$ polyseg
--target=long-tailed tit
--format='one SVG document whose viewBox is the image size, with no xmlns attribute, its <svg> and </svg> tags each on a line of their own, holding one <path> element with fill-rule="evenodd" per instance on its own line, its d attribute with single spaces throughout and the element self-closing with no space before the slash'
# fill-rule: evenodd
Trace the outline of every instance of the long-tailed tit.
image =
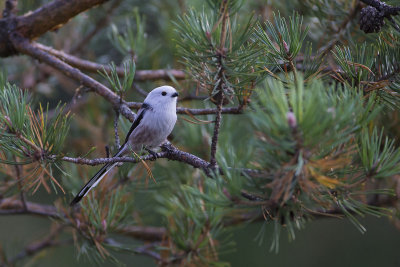
<svg viewBox="0 0 400 267">
<path fill-rule="evenodd" d="M 115 157 L 119 157 L 132 151 L 140 151 L 143 147 L 150 149 L 158 146 L 164 142 L 173 129 L 177 119 L 176 110 L 176 106 L 178 94 L 176 90 L 170 86 L 162 86 L 152 90 L 145 99 L 126 137 L 125 142 L 114 156 Z M 93 188 L 98 184 L 101 180 L 117 163 L 108 163 L 103 166 L 89 181 L 80 191 L 72 201 L 70 204 L 71 206 L 77 203 Z"/>
</svg>

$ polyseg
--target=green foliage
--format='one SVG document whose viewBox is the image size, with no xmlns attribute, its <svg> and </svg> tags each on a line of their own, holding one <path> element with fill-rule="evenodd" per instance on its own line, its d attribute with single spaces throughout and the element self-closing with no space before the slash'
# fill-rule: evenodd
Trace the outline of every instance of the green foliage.
<svg viewBox="0 0 400 267">
<path fill-rule="evenodd" d="M 391 140 L 387 137 L 383 138 L 383 130 L 379 135 L 376 128 L 372 131 L 372 135 L 367 132 L 369 131 L 364 130 L 361 136 L 359 151 L 359 155 L 364 168 L 364 172 L 365 172 L 367 176 L 371 176 L 375 178 L 388 178 L 400 173 L 400 150 L 395 147 L 395 141 Z"/>
<path fill-rule="evenodd" d="M 336 47 L 336 52 L 333 52 L 336 61 L 340 68 L 340 72 L 335 73 L 337 79 L 341 82 L 346 83 L 350 86 L 359 88 L 363 90 L 365 95 L 375 97 L 377 101 L 381 102 L 391 109 L 399 107 L 399 75 L 396 73 L 399 67 L 398 63 L 393 61 L 396 56 L 400 55 L 400 51 L 391 44 L 388 44 L 382 36 L 375 44 L 366 45 L 365 43 L 360 46 L 344 47 Z"/>
<path fill-rule="evenodd" d="M 86 221 L 89 221 L 94 232 L 90 232 L 91 237 L 95 237 L 97 235 L 103 234 L 107 231 L 111 231 L 115 230 L 123 225 L 132 211 L 133 207 L 133 201 L 129 197 L 126 190 L 119 188 L 115 190 L 106 198 L 102 198 L 97 195 L 96 197 L 89 197 L 87 203 L 85 200 L 82 205 L 83 214 L 88 217 Z"/>
<path fill-rule="evenodd" d="M 170 239 L 169 246 L 162 249 L 173 251 L 181 251 L 184 255 L 184 262 L 186 265 L 228 266 L 227 263 L 219 262 L 217 256 L 217 245 L 214 240 L 220 237 L 223 232 L 222 222 L 224 210 L 220 207 L 203 199 L 206 197 L 208 201 L 210 195 L 218 194 L 214 183 L 207 183 L 200 186 L 200 189 L 195 186 L 183 186 L 177 190 L 172 194 L 164 195 L 160 195 L 156 197 L 159 203 L 158 212 L 165 218 Z M 218 244 L 225 247 L 229 244 Z M 199 184 L 204 181 L 198 180 Z"/>
<path fill-rule="evenodd" d="M 260 55 L 260 50 L 256 48 L 255 43 L 250 40 L 253 33 L 254 21 L 252 17 L 245 23 L 240 23 L 238 18 L 230 13 L 232 20 L 229 24 L 229 30 L 223 29 L 222 16 L 215 12 L 206 11 L 198 12 L 190 9 L 187 14 L 179 18 L 178 22 L 175 23 L 177 35 L 176 45 L 178 46 L 178 51 L 193 78 L 201 84 L 203 88 L 207 89 L 211 97 L 217 95 L 219 84 L 224 84 L 224 93 L 228 96 L 235 94 L 240 97 L 247 94 L 249 88 L 262 79 L 263 75 L 259 72 L 257 62 Z"/>
<path fill-rule="evenodd" d="M 260 42 L 268 58 L 273 64 L 278 65 L 282 62 L 290 62 L 297 56 L 301 49 L 305 38 L 307 37 L 308 28 L 303 29 L 303 20 L 301 16 L 295 13 L 294 13 L 288 22 L 278 14 L 275 18 L 273 23 L 269 21 L 265 22 L 265 26 L 266 30 L 264 30 L 260 24 L 257 26 L 256 35 L 257 38 Z"/>
<path fill-rule="evenodd" d="M 32 164 L 30 174 L 25 177 L 24 181 L 28 188 L 32 188 L 36 183 L 35 192 L 40 184 L 43 184 L 48 191 L 50 190 L 42 178 L 46 175 L 49 179 L 53 187 L 55 184 L 63 190 L 62 187 L 53 176 L 51 164 L 55 163 L 58 158 L 62 157 L 61 152 L 68 133 L 70 117 L 68 114 L 63 114 L 63 109 L 58 105 L 54 110 L 54 115 L 50 117 L 48 106 L 45 111 L 40 104 L 37 114 L 31 108 L 31 103 L 27 94 L 16 86 L 6 83 L 0 90 L 0 125 L 1 129 L 0 140 L 2 156 L 0 162 L 5 164 L 20 165 Z"/>
<path fill-rule="evenodd" d="M 29 129 L 26 128 L 29 119 L 27 115 L 27 105 L 29 101 L 26 93 L 19 89 L 16 85 L 12 85 L 8 83 L 4 83 L 2 82 L 0 90 L 1 111 L 1 115 L 0 119 L 3 125 L 4 124 L 9 128 L 11 132 L 19 132 L 21 133 Z"/>
<path fill-rule="evenodd" d="M 364 44 L 359 47 L 355 46 L 350 49 L 350 47 L 336 47 L 336 53 L 334 52 L 335 59 L 338 64 L 346 75 L 345 80 L 350 82 L 352 86 L 358 86 L 362 88 L 366 84 L 361 81 L 369 81 L 374 74 L 371 69 L 374 63 L 374 57 L 372 56 L 374 53 L 374 47 Z"/>
<path fill-rule="evenodd" d="M 362 191 L 359 187 L 367 175 L 374 177 L 382 175 L 391 176 L 400 171 L 392 168 L 400 158 L 388 142 L 380 154 L 372 149 L 383 148 L 376 136 L 370 136 L 361 131 L 362 127 L 366 127 L 376 116 L 380 110 L 371 98 L 365 102 L 362 94 L 346 87 L 341 92 L 327 86 L 320 80 L 304 84 L 300 76 L 297 84 L 286 87 L 280 82 L 270 79 L 256 90 L 257 102 L 252 104 L 253 111 L 247 113 L 253 124 L 254 131 L 258 137 L 256 142 L 249 144 L 248 150 L 255 151 L 251 159 L 241 158 L 244 167 L 256 168 L 264 174 L 260 177 L 244 179 L 241 173 L 228 168 L 224 168 L 224 176 L 215 180 L 220 183 L 219 188 L 225 188 L 233 199 L 239 199 L 243 189 L 248 192 L 261 203 L 274 203 L 281 208 L 265 208 L 265 217 L 274 222 L 276 229 L 271 248 L 277 252 L 280 235 L 280 226 L 286 226 L 290 241 L 295 238 L 295 230 L 303 228 L 306 222 L 322 209 L 336 207 L 341 210 L 346 209 L 344 213 L 360 230 L 364 227 L 354 218 L 353 213 L 381 216 L 388 214 L 388 210 L 368 205 L 361 201 L 360 192 L 373 195 L 377 192 Z M 354 143 L 360 135 L 364 138 L 363 153 L 365 162 L 373 152 L 382 164 L 382 174 L 368 170 L 361 177 L 358 172 L 362 166 L 358 165 L 359 154 L 354 147 Z M 235 151 L 226 151 L 227 155 L 234 155 Z M 391 194 L 390 191 L 381 191 L 380 194 Z M 349 187 L 355 188 L 352 192 L 348 192 Z M 238 201 L 239 206 L 247 205 Z M 379 164 L 372 160 L 374 166 Z M 390 169 L 394 172 L 384 173 Z M 226 162 L 220 158 L 221 163 Z"/>
<path fill-rule="evenodd" d="M 363 104 L 362 95 L 346 89 L 342 92 L 337 92 L 331 87 L 328 91 L 320 80 L 305 86 L 300 79 L 296 90 L 292 87 L 285 89 L 281 83 L 268 79 L 264 90 L 257 90 L 257 105 L 254 105 L 255 111 L 250 116 L 256 129 L 264 134 L 267 141 L 261 137 L 259 146 L 266 154 L 264 166 L 273 168 L 281 166 L 281 161 L 289 161 L 299 142 L 310 151 L 318 151 L 316 157 L 320 159 L 330 154 L 340 146 L 348 142 L 358 130 L 375 116 L 378 110 L 373 110 L 373 102 L 369 101 L 366 105 Z M 288 115 L 293 112 L 296 122 L 295 127 L 290 127 Z M 294 129 L 299 133 L 293 133 Z"/>
</svg>

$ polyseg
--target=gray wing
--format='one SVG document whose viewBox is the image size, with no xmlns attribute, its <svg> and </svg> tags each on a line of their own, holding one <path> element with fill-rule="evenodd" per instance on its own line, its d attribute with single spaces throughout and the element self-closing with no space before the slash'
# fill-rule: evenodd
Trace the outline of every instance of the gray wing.
<svg viewBox="0 0 400 267">
<path fill-rule="evenodd" d="M 144 116 L 144 115 L 147 111 L 152 109 L 151 106 L 145 103 L 143 103 L 141 108 L 138 112 L 137 116 L 130 129 L 125 139 L 125 141 L 124 145 L 128 142 L 129 138 L 130 137 L 132 133 L 137 127 L 141 122 Z"/>
</svg>

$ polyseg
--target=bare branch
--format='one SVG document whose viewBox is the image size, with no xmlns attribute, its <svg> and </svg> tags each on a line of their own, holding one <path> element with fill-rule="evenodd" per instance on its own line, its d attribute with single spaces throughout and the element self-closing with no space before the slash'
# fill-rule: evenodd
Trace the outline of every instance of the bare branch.
<svg viewBox="0 0 400 267">
<path fill-rule="evenodd" d="M 92 62 L 93 61 L 84 60 L 75 56 L 66 53 L 38 43 L 37 42 L 36 47 L 63 60 L 65 62 L 72 66 L 84 71 L 95 73 L 104 69 L 107 73 L 111 74 L 111 69 L 109 66 Z M 134 81 L 156 80 L 160 79 L 169 80 L 172 75 L 176 79 L 185 79 L 185 73 L 181 70 L 173 70 L 175 69 L 167 70 L 160 69 L 158 70 L 140 70 L 136 71 Z M 124 69 L 118 66 L 116 69 L 118 76 L 124 76 L 125 74 Z"/>
<path fill-rule="evenodd" d="M 12 9 L 12 5 L 5 9 L 6 16 L 2 19 L 0 19 L 0 56 L 5 57 L 16 54 L 17 52 L 11 41 L 12 35 L 16 33 L 30 40 L 38 37 L 49 31 L 58 29 L 72 18 L 78 14 L 107 1 L 108 0 L 55 0 L 50 2 L 33 11 L 21 16 L 13 16 L 9 15 Z M 9 3 L 14 2 L 9 0 Z"/>
<path fill-rule="evenodd" d="M 84 85 L 94 90 L 98 94 L 102 96 L 112 104 L 114 108 L 131 121 L 134 121 L 135 115 L 129 108 L 123 100 L 121 103 L 120 97 L 107 87 L 88 76 L 84 74 L 79 70 L 70 66 L 66 63 L 42 50 L 34 42 L 30 43 L 27 39 L 23 38 L 17 34 L 12 34 L 12 41 L 16 49 L 22 53 L 26 54 L 44 62 L 58 70 L 67 76 L 72 78 L 78 81 Z"/>
<path fill-rule="evenodd" d="M 104 158 L 90 159 L 80 158 L 62 157 L 61 160 L 77 164 L 89 165 L 93 166 L 98 165 L 109 163 L 122 162 L 126 162 L 137 163 L 141 161 L 145 161 L 154 160 L 158 158 L 166 158 L 172 160 L 179 161 L 190 165 L 196 168 L 203 169 L 208 175 L 209 173 L 208 167 L 210 163 L 192 154 L 180 150 L 168 143 L 161 147 L 165 150 L 154 155 L 150 154 L 145 156 L 139 157 L 122 157 Z"/>
<path fill-rule="evenodd" d="M 139 240 L 154 242 L 155 241 L 162 241 L 162 239 L 166 236 L 167 232 L 165 228 L 163 227 L 141 226 L 126 226 L 116 230 L 117 233 L 122 234 L 126 236 L 132 237 Z"/>
<path fill-rule="evenodd" d="M 30 39 L 40 36 L 49 31 L 60 28 L 64 24 L 77 15 L 97 5 L 100 5 L 108 0 L 56 0 L 46 4 L 32 12 L 26 14 L 17 18 L 17 31 L 24 37 Z"/>
<path fill-rule="evenodd" d="M 35 215 L 46 216 L 54 218 L 60 218 L 64 216 L 58 212 L 54 206 L 50 205 L 40 204 L 29 202 L 25 202 L 26 208 L 24 208 L 24 203 L 20 200 L 16 200 L 12 198 L 7 198 L 0 200 L 0 215 L 24 214 L 30 214 Z"/>
<path fill-rule="evenodd" d="M 167 142 L 161 146 L 163 151 L 158 153 L 146 155 L 141 157 L 121 157 L 105 158 L 89 159 L 81 158 L 63 157 L 59 160 L 61 160 L 77 164 L 88 165 L 92 166 L 104 164 L 108 163 L 125 162 L 137 163 L 143 161 L 149 161 L 155 160 L 159 158 L 165 158 L 171 160 L 178 161 L 192 166 L 195 168 L 199 168 L 203 170 L 207 176 L 212 177 L 210 171 L 210 163 L 207 161 L 187 152 L 182 151 L 175 147 L 171 143 Z M 265 177 L 265 172 L 259 170 L 242 168 L 238 169 L 234 168 L 229 168 L 229 170 L 236 171 L 240 172 L 243 175 L 248 175 L 254 177 Z M 223 173 L 223 170 L 221 168 L 217 168 L 218 173 Z"/>
<path fill-rule="evenodd" d="M 218 112 L 218 108 L 214 108 L 194 109 L 181 107 L 177 107 L 177 110 L 176 110 L 178 114 L 204 115 L 215 114 Z M 221 108 L 221 114 L 242 114 L 243 112 L 243 108 L 241 107 L 229 107 L 227 108 Z M 138 102 L 126 102 L 127 106 L 133 109 L 140 109 L 142 105 L 142 103 Z"/>
</svg>

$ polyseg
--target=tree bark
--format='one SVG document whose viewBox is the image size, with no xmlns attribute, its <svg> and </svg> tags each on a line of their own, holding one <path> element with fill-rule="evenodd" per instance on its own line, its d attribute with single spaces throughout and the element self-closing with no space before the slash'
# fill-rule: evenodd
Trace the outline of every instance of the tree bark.
<svg viewBox="0 0 400 267">
<path fill-rule="evenodd" d="M 24 15 L 15 17 L 13 16 L 1 19 L 0 22 L 0 57 L 5 57 L 14 55 L 18 52 L 14 47 L 10 39 L 11 34 L 16 33 L 30 40 L 34 39 L 49 31 L 60 28 L 72 18 L 81 13 L 95 6 L 97 6 L 109 0 L 55 0 L 55 1 L 48 3 L 37 9 Z"/>
</svg>

